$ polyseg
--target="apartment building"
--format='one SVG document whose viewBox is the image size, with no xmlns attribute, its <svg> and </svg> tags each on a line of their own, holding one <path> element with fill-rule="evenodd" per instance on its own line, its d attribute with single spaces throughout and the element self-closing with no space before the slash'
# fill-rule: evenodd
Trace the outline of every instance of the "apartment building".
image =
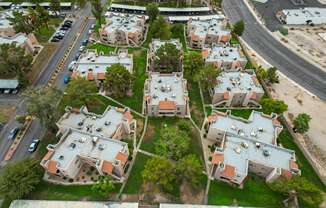
<svg viewBox="0 0 326 208">
<path fill-rule="evenodd" d="M 128 14 L 129 15 L 108 13 L 108 15 L 106 18 L 106 25 L 102 25 L 102 27 L 99 31 L 100 35 L 100 40 L 105 43 L 109 44 L 120 45 L 139 46 L 141 44 L 145 30 L 145 16 L 136 15 Z"/>
<path fill-rule="evenodd" d="M 13 17 L 12 11 L 4 11 L 0 12 L 0 36 L 8 37 L 13 36 L 16 34 L 16 33 L 13 27 L 8 19 L 8 18 Z"/>
<path fill-rule="evenodd" d="M 258 107 L 260 106 L 259 102 L 263 95 L 264 95 L 264 91 L 257 78 L 254 71 L 230 71 L 228 72 L 222 72 L 220 76 L 217 77 L 217 84 L 210 92 L 212 99 L 212 104 L 217 107 Z"/>
<path fill-rule="evenodd" d="M 180 56 L 178 57 L 174 57 L 179 61 L 179 65 L 178 68 L 175 69 L 175 71 L 182 71 L 183 58 L 183 54 L 182 45 L 179 40 L 180 39 L 173 39 L 167 40 L 153 39 L 149 47 L 148 56 L 147 54 L 148 62 L 148 70 L 151 71 L 159 71 L 164 70 L 165 67 L 163 66 L 158 66 L 158 68 L 155 67 L 158 57 L 156 56 L 157 52 L 160 48 L 166 44 L 173 44 L 180 52 Z"/>
<path fill-rule="evenodd" d="M 189 115 L 189 100 L 187 88 L 187 81 L 183 77 L 183 76 L 177 73 L 165 74 L 161 74 L 157 72 L 149 72 L 149 78 L 145 81 L 144 92 L 144 100 L 145 112 L 150 116 L 172 116 L 185 117 Z"/>
<path fill-rule="evenodd" d="M 225 70 L 239 71 L 245 69 L 247 62 L 246 56 L 243 53 L 241 49 L 240 45 L 232 46 L 217 44 L 212 44 L 212 46 L 208 47 L 204 47 L 202 51 L 202 56 L 206 64 L 211 64 L 218 68 L 227 71 Z"/>
<path fill-rule="evenodd" d="M 289 178 L 294 175 L 301 174 L 300 170 L 297 165 L 294 151 L 277 146 L 277 138 L 283 127 L 278 121 L 276 114 L 266 115 L 260 112 L 253 111 L 248 119 L 232 116 L 229 112 L 216 112 L 207 118 L 207 125 L 206 138 L 215 142 L 217 147 L 212 155 L 211 164 L 211 176 L 214 178 L 239 185 L 242 185 L 250 172 L 265 178 L 266 182 L 271 182 L 282 176 Z"/>
<path fill-rule="evenodd" d="M 277 12 L 276 16 L 279 20 L 281 23 L 291 25 L 312 25 L 325 24 L 326 22 L 326 8 L 306 7 L 307 8 L 295 9 L 285 9 L 278 12 Z"/>
<path fill-rule="evenodd" d="M 59 129 L 59 132 L 64 133 L 70 129 L 75 129 L 85 133 L 93 134 L 94 136 L 110 138 L 120 140 L 124 137 L 126 137 L 136 128 L 135 121 L 128 108 L 120 108 L 109 106 L 102 115 L 98 115 L 94 113 L 89 112 L 85 106 L 84 106 L 79 109 L 72 108 L 70 107 L 66 107 L 65 114 L 61 117 L 57 123 L 56 123 Z"/>
<path fill-rule="evenodd" d="M 209 45 L 215 43 L 226 43 L 230 41 L 231 37 L 231 32 L 230 30 L 226 28 L 226 21 L 217 19 L 203 20 L 190 19 L 187 24 L 187 34 L 189 45 L 190 47 L 195 48 L 202 48 L 207 44 Z"/>
<path fill-rule="evenodd" d="M 0 36 L 0 44 L 10 44 L 14 43 L 24 49 L 25 49 L 26 53 L 33 55 L 37 54 L 40 50 L 42 47 L 38 42 L 36 38 L 33 34 L 29 34 L 27 35 L 23 33 L 18 33 L 12 36 Z"/>
<path fill-rule="evenodd" d="M 128 53 L 128 49 L 120 49 L 117 53 L 113 53 L 108 55 L 104 55 L 103 53 L 99 53 L 95 50 L 88 50 L 80 56 L 76 63 L 72 67 L 73 72 L 72 74 L 72 78 L 79 76 L 83 77 L 90 81 L 103 82 L 105 79 L 105 74 L 108 68 L 115 64 L 119 64 L 123 66 L 131 73 L 133 72 L 133 55 Z"/>
<path fill-rule="evenodd" d="M 100 136 L 95 136 L 95 134 L 88 133 L 75 129 L 68 129 L 63 135 L 58 143 L 54 145 L 51 144 L 47 146 L 48 152 L 41 161 L 41 165 L 48 174 L 65 177 L 72 179 L 76 178 L 84 165 L 87 165 L 96 168 L 96 169 L 100 175 L 108 175 L 118 180 L 123 180 L 124 171 L 128 161 L 129 152 L 127 143 L 121 141 Z"/>
</svg>

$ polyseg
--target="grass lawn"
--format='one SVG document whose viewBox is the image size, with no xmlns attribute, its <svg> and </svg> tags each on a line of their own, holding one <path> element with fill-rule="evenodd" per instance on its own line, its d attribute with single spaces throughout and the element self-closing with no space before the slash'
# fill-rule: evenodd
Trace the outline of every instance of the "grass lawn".
<svg viewBox="0 0 326 208">
<path fill-rule="evenodd" d="M 146 72 L 146 65 L 147 51 L 143 49 L 134 49 L 130 51 L 134 52 L 133 53 L 133 65 L 134 65 L 133 69 L 133 73 L 135 77 L 135 80 L 133 88 L 133 95 L 130 97 L 125 96 L 125 97 L 115 99 L 117 100 L 123 104 L 141 113 L 142 109 L 143 97 L 143 93 L 144 83 L 147 77 Z"/>
<path fill-rule="evenodd" d="M 95 49 L 99 52 L 103 52 L 105 54 L 111 54 L 109 53 L 114 52 L 116 51 L 116 47 L 111 47 L 104 44 L 98 43 L 96 43 L 91 45 L 87 48 L 91 49 Z"/>
<path fill-rule="evenodd" d="M 237 117 L 241 117 L 245 119 L 248 119 L 251 114 L 252 110 L 250 109 L 229 109 L 231 110 L 231 114 Z M 228 110 L 226 109 L 218 109 L 218 111 L 225 112 Z"/>
<path fill-rule="evenodd" d="M 37 31 L 34 33 L 38 41 L 41 43 L 47 42 L 52 35 L 55 31 L 55 28 L 51 26 L 47 27 L 49 28 L 43 27 L 38 31 Z"/>
<path fill-rule="evenodd" d="M 197 83 L 192 81 L 188 80 L 188 90 L 190 101 L 190 106 L 191 116 L 192 118 L 200 129 L 204 120 L 205 116 L 202 104 L 199 87 Z"/>
<path fill-rule="evenodd" d="M 326 191 L 326 187 L 322 182 L 312 167 L 309 162 L 299 148 L 294 142 L 292 137 L 286 128 L 280 134 L 278 137 L 278 142 L 284 147 L 295 151 L 296 156 L 299 167 L 301 171 L 302 176 L 309 180 L 309 181 L 313 183 L 318 187 L 325 192 Z"/>
<path fill-rule="evenodd" d="M 272 207 L 282 207 L 280 203 L 283 199 L 281 195 L 272 191 L 266 184 L 264 180 L 258 177 L 259 176 L 252 175 L 248 181 L 245 184 L 243 190 L 232 186 L 227 183 L 215 180 L 211 182 L 209 191 L 208 196 L 208 204 L 213 205 L 232 205 L 235 201 L 239 206 Z"/>
<path fill-rule="evenodd" d="M 123 193 L 128 194 L 137 194 L 140 192 L 143 181 L 141 173 L 148 159 L 150 159 L 150 157 L 145 155 L 141 153 L 138 153 L 133 167 L 132 168 L 130 175 L 126 184 L 124 188 Z"/>
<path fill-rule="evenodd" d="M 92 191 L 91 190 L 92 185 L 74 185 L 70 186 L 56 185 L 52 184 L 42 181 L 36 188 L 28 197 L 28 199 L 37 200 L 37 199 L 48 200 L 89 200 L 96 201 L 107 200 L 108 197 L 103 197 L 97 193 Z M 118 193 L 121 186 L 121 184 L 115 184 L 115 189 L 112 193 Z"/>
</svg>

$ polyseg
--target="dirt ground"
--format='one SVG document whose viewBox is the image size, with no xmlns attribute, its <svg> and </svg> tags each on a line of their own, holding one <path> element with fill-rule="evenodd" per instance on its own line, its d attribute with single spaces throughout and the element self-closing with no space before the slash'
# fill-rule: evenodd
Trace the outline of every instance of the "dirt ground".
<svg viewBox="0 0 326 208">
<path fill-rule="evenodd" d="M 326 33 L 326 26 L 313 27 L 307 26 L 299 26 L 297 27 L 289 27 L 289 34 L 286 36 L 281 35 L 279 32 L 274 32 L 275 36 L 280 39 L 283 44 L 288 47 L 294 51 L 299 55 L 312 62 L 321 68 L 326 72 L 326 39 L 323 38 L 323 34 Z"/>
<path fill-rule="evenodd" d="M 15 107 L 9 106 L 1 106 L 0 109 L 0 123 L 4 123 L 8 122 L 8 121 L 11 116 L 15 111 Z"/>
</svg>

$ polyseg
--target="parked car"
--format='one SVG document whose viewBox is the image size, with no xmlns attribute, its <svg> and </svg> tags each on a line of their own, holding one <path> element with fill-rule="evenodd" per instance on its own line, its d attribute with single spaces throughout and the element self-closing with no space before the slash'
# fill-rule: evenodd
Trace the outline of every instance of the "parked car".
<svg viewBox="0 0 326 208">
<path fill-rule="evenodd" d="M 95 24 L 92 24 L 90 28 L 91 29 L 93 30 L 95 26 Z"/>
<path fill-rule="evenodd" d="M 70 23 L 65 23 L 61 26 L 64 27 L 66 27 L 71 28 L 72 24 Z"/>
<path fill-rule="evenodd" d="M 88 32 L 88 35 L 91 35 L 93 31 L 91 28 Z"/>
<path fill-rule="evenodd" d="M 80 45 L 79 52 L 82 52 L 85 48 L 86 47 L 82 45 L 81 47 Z"/>
<path fill-rule="evenodd" d="M 19 129 L 20 128 L 16 127 L 12 129 L 9 134 L 8 139 L 13 140 L 11 139 L 15 139 L 15 136 L 16 138 L 18 131 L 19 133 Z"/>
<path fill-rule="evenodd" d="M 59 42 L 60 40 L 58 38 L 54 37 L 51 39 L 51 42 Z"/>
<path fill-rule="evenodd" d="M 28 152 L 33 153 L 37 148 L 40 142 L 40 140 L 38 139 L 34 139 L 30 145 L 28 149 Z"/>
<path fill-rule="evenodd" d="M 64 23 L 68 23 L 72 24 L 74 22 L 71 20 L 65 20 Z"/>
<path fill-rule="evenodd" d="M 79 60 L 78 59 L 81 54 L 80 52 L 77 52 L 75 56 L 75 60 Z"/>
<path fill-rule="evenodd" d="M 63 25 L 63 26 L 60 27 L 60 30 L 69 30 L 69 27 Z"/>
<path fill-rule="evenodd" d="M 64 82 L 64 84 L 68 84 L 69 83 L 71 78 L 70 77 L 69 75 L 65 75 L 63 80 Z"/>
<path fill-rule="evenodd" d="M 68 70 L 71 71 L 72 71 L 74 66 L 76 63 L 76 61 L 72 61 L 68 66 Z"/>
<path fill-rule="evenodd" d="M 82 41 L 82 46 L 86 46 L 88 43 L 88 39 L 86 39 Z"/>
</svg>

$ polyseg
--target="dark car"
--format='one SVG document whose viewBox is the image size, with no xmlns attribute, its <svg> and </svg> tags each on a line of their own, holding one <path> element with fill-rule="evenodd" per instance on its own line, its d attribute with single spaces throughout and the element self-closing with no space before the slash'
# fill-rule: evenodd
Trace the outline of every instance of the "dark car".
<svg viewBox="0 0 326 208">
<path fill-rule="evenodd" d="M 54 38 L 51 39 L 51 42 L 59 42 L 60 40 L 59 39 L 54 37 Z"/>
<path fill-rule="evenodd" d="M 40 140 L 38 139 L 34 139 L 30 145 L 28 149 L 28 152 L 33 153 L 37 148 L 40 142 Z"/>
<path fill-rule="evenodd" d="M 20 128 L 16 127 L 12 129 L 9 134 L 8 139 L 15 139 L 15 137 L 16 137 L 19 130 L 19 129 Z"/>
<path fill-rule="evenodd" d="M 69 30 L 69 27 L 62 25 L 64 26 L 61 26 L 60 30 Z"/>
<path fill-rule="evenodd" d="M 53 37 L 60 40 L 64 38 L 64 36 L 60 35 L 56 35 Z"/>
<path fill-rule="evenodd" d="M 64 23 L 68 23 L 72 24 L 74 22 L 71 20 L 65 20 Z"/>
<path fill-rule="evenodd" d="M 82 45 L 85 46 L 88 44 L 88 39 L 86 39 L 82 41 Z"/>
<path fill-rule="evenodd" d="M 61 26 L 71 28 L 72 24 L 71 26 L 71 23 L 65 23 Z"/>
<path fill-rule="evenodd" d="M 78 59 L 81 54 L 80 52 L 77 52 L 75 56 L 75 60 L 79 60 Z"/>
</svg>

